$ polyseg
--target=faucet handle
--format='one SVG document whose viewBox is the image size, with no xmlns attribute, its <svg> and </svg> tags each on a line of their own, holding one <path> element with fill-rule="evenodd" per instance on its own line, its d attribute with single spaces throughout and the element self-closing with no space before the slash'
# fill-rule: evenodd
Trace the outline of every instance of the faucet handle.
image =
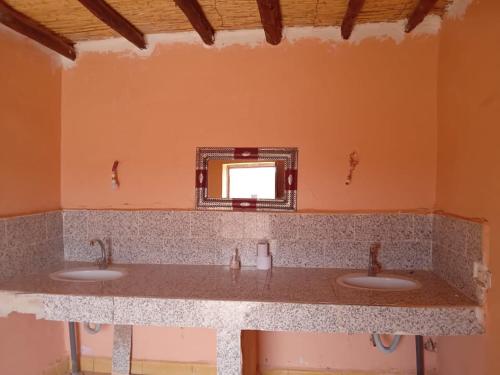
<svg viewBox="0 0 500 375">
<path fill-rule="evenodd" d="M 110 257 L 103 241 L 99 239 L 93 239 L 90 241 L 90 245 L 93 246 L 97 244 L 100 246 L 101 252 L 101 256 L 96 262 L 96 263 L 99 267 L 100 268 L 105 268 L 109 265 Z"/>
<path fill-rule="evenodd" d="M 96 238 L 92 239 L 89 242 L 91 246 L 95 246 L 96 244 L 100 244 L 102 241 L 100 239 Z"/>
<path fill-rule="evenodd" d="M 382 270 L 382 266 L 380 262 L 377 260 L 378 256 L 381 246 L 380 242 L 375 242 L 377 243 L 373 243 L 370 247 L 369 256 L 369 260 L 368 275 L 371 276 L 376 276 L 376 274 Z"/>
</svg>

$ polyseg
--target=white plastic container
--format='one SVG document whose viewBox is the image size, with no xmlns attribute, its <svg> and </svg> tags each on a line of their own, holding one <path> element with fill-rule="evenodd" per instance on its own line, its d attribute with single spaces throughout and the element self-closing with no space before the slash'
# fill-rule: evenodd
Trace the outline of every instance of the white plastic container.
<svg viewBox="0 0 500 375">
<path fill-rule="evenodd" d="M 267 241 L 262 240 L 258 242 L 257 249 L 257 256 L 260 257 L 265 257 L 269 255 L 269 245 Z"/>
<path fill-rule="evenodd" d="M 256 265 L 257 269 L 262 270 L 269 270 L 272 266 L 272 258 L 269 252 L 269 243 L 264 240 L 260 240 L 257 246 L 257 252 Z"/>
<path fill-rule="evenodd" d="M 256 261 L 256 265 L 257 269 L 262 270 L 267 270 L 271 269 L 272 265 L 272 260 L 271 255 L 266 255 L 268 256 L 258 256 Z"/>
</svg>

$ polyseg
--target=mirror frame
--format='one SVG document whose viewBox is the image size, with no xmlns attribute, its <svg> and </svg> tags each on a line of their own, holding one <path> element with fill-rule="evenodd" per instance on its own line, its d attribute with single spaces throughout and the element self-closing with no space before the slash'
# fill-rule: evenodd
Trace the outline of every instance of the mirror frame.
<svg viewBox="0 0 500 375">
<path fill-rule="evenodd" d="M 254 211 L 296 211 L 297 207 L 298 148 L 282 148 L 274 147 L 270 148 L 242 147 L 198 147 L 196 150 L 196 173 L 195 180 L 196 202 L 196 209 L 201 210 L 231 210 Z M 213 198 L 208 197 L 208 164 L 209 160 L 231 160 L 242 161 L 246 160 L 273 161 L 282 160 L 285 165 L 285 199 L 235 199 Z"/>
</svg>

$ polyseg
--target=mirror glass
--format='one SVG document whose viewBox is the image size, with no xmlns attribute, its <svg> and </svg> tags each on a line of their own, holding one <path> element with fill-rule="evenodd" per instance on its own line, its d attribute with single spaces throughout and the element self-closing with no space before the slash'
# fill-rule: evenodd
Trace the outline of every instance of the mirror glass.
<svg viewBox="0 0 500 375">
<path fill-rule="evenodd" d="M 261 161 L 255 160 L 208 160 L 208 198 L 231 199 L 284 199 L 284 186 L 285 170 L 284 161 Z"/>
</svg>

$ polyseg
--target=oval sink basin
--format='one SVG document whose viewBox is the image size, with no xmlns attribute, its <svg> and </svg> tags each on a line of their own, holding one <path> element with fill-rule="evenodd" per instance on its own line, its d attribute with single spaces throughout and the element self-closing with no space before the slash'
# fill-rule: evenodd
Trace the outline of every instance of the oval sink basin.
<svg viewBox="0 0 500 375">
<path fill-rule="evenodd" d="M 401 291 L 417 289 L 421 287 L 421 284 L 417 281 L 405 276 L 390 274 L 380 274 L 376 276 L 369 276 L 365 273 L 355 273 L 341 276 L 337 279 L 337 283 L 343 286 L 353 288 L 382 291 Z"/>
<path fill-rule="evenodd" d="M 126 272 L 124 270 L 116 268 L 101 269 L 97 268 L 77 268 L 64 270 L 53 273 L 50 276 L 52 279 L 62 281 L 89 282 L 106 281 L 115 280 L 120 278 L 126 275 Z"/>
</svg>

